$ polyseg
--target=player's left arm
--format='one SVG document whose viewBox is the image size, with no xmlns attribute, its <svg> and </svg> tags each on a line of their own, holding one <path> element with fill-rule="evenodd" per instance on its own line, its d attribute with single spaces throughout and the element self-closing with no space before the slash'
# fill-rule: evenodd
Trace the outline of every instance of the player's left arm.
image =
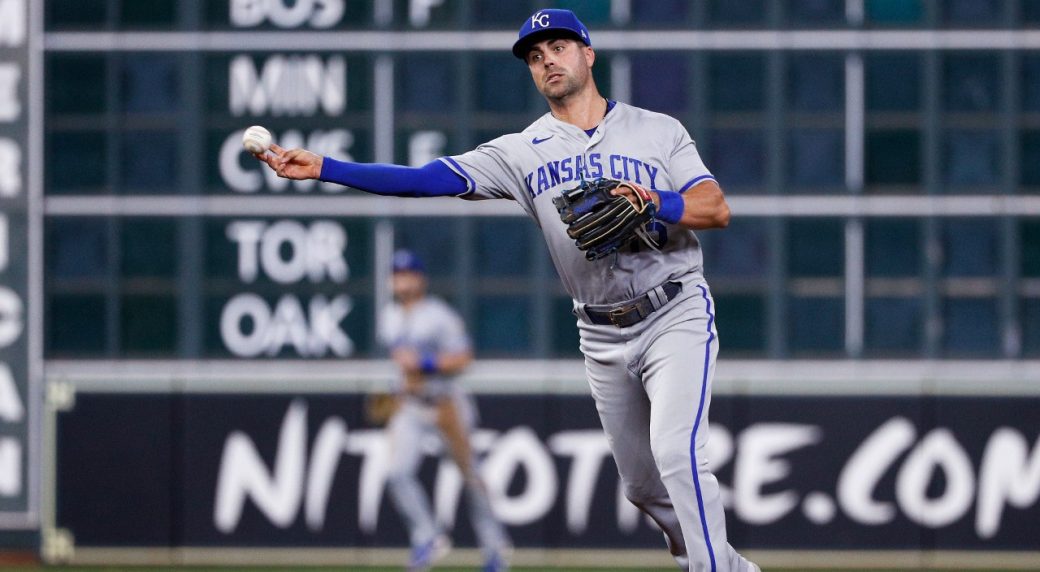
<svg viewBox="0 0 1040 572">
<path fill-rule="evenodd" d="M 704 163 L 694 142 L 685 128 L 677 121 L 671 121 L 672 146 L 663 166 L 673 183 L 679 186 L 674 190 L 654 190 L 650 194 L 657 207 L 655 218 L 661 221 L 694 230 L 725 228 L 730 221 L 730 210 L 720 185 Z"/>
<path fill-rule="evenodd" d="M 657 208 L 658 218 L 691 230 L 698 230 L 727 227 L 730 219 L 730 210 L 720 187 L 714 179 L 706 178 L 683 192 L 669 191 L 651 191 L 634 183 L 629 184 L 640 189 L 651 198 Z M 611 194 L 628 196 L 630 200 L 635 201 L 633 190 L 625 186 L 619 186 Z"/>
<path fill-rule="evenodd" d="M 473 353 L 469 350 L 458 352 L 441 352 L 437 354 L 436 363 L 437 371 L 443 373 L 450 375 L 456 374 L 461 372 L 473 362 Z"/>
<path fill-rule="evenodd" d="M 449 375 L 459 374 L 473 362 L 474 358 L 471 341 L 467 333 L 463 320 L 456 312 L 445 307 L 439 334 L 439 344 L 434 365 L 437 372 Z"/>
<path fill-rule="evenodd" d="M 730 223 L 730 210 L 720 186 L 714 179 L 705 179 L 684 192 L 677 193 L 682 201 L 682 212 L 681 217 L 675 224 L 693 230 L 724 228 Z M 652 196 L 659 207 L 659 213 L 662 200 L 669 200 L 668 196 L 662 197 L 662 193 L 652 192 Z"/>
</svg>

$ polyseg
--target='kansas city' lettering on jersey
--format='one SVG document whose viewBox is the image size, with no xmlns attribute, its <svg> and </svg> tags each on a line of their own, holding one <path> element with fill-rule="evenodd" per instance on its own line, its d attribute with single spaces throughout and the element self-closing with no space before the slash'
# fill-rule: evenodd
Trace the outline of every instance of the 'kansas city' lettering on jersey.
<svg viewBox="0 0 1040 572">
<path fill-rule="evenodd" d="M 525 181 L 528 191 L 533 198 L 560 184 L 603 177 L 635 182 L 652 190 L 659 190 L 657 179 L 660 168 L 648 161 L 617 154 L 611 154 L 604 158 L 601 153 L 589 153 L 586 161 L 585 156 L 579 155 L 549 162 L 526 174 Z"/>
<path fill-rule="evenodd" d="M 612 303 L 633 298 L 668 280 L 700 279 L 702 263 L 700 243 L 692 230 L 657 222 L 659 235 L 666 238 L 658 253 L 647 249 L 622 251 L 615 256 L 589 262 L 567 234 L 551 198 L 585 179 L 604 177 L 631 181 L 655 190 L 686 191 L 702 181 L 712 179 L 686 129 L 674 118 L 618 102 L 610 109 L 592 134 L 547 113 L 520 133 L 507 134 L 466 153 L 441 160 L 467 181 L 466 199 L 506 198 L 516 201 L 537 223 L 542 231 L 558 272 L 568 293 L 578 302 L 592 304 Z"/>
</svg>

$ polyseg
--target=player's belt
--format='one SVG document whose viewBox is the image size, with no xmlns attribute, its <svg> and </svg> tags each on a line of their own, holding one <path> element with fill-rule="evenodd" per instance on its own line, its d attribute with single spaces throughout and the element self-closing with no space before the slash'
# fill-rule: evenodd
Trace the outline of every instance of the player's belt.
<svg viewBox="0 0 1040 572">
<path fill-rule="evenodd" d="M 667 282 L 632 300 L 614 305 L 601 306 L 585 305 L 583 309 L 590 322 L 600 325 L 613 325 L 620 328 L 625 328 L 639 323 L 669 301 L 675 298 L 682 290 L 682 283 L 674 282 Z"/>
</svg>

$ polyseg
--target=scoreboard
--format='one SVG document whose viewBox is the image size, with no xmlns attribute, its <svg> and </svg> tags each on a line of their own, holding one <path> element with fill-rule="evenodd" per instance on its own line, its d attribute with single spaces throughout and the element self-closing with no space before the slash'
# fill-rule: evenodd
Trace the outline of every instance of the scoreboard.
<svg viewBox="0 0 1040 572">
<path fill-rule="evenodd" d="M 539 236 L 515 205 L 381 199 L 334 185 L 280 180 L 242 151 L 238 139 L 247 125 L 262 124 L 286 147 L 300 146 L 344 159 L 417 165 L 523 128 L 546 110 L 523 67 L 508 52 L 518 23 L 540 5 L 532 2 L 425 0 L 217 0 L 133 2 L 51 0 L 42 9 L 45 222 L 44 353 L 52 359 L 344 358 L 374 356 L 374 310 L 386 299 L 385 256 L 395 245 L 416 248 L 432 268 L 433 291 L 458 306 L 478 341 L 479 357 L 576 358 L 575 329 Z M 744 357 L 1015 357 L 1040 355 L 1039 266 L 1028 256 L 1039 237 L 1034 115 L 1040 110 L 1034 12 L 993 3 L 985 10 L 933 3 L 755 2 L 634 3 L 618 0 L 556 2 L 578 10 L 595 32 L 597 85 L 612 97 L 675 116 L 686 125 L 741 216 L 726 232 L 700 235 L 720 307 L 732 317 L 728 346 Z M 1001 29 L 963 33 L 956 28 L 972 22 Z M 975 248 L 1000 250 L 1006 256 L 976 256 Z"/>
<path fill-rule="evenodd" d="M 38 64 L 30 47 L 28 7 L 26 2 L 0 2 L 0 528 L 25 528 L 34 525 L 37 492 L 34 485 L 36 451 L 31 437 L 38 402 L 30 391 L 30 380 L 36 379 L 40 372 L 38 325 L 39 300 L 33 292 L 39 285 L 39 236 L 33 223 L 38 217 L 38 161 L 31 159 L 39 144 L 38 109 L 30 99 L 36 95 L 32 80 Z"/>
<path fill-rule="evenodd" d="M 45 226 L 43 353 L 54 359 L 344 358 L 373 356 L 374 311 L 385 298 L 384 256 L 396 245 L 414 248 L 429 262 L 434 292 L 458 306 L 478 341 L 479 357 L 577 358 L 574 324 L 540 238 L 515 205 L 379 199 L 335 185 L 279 180 L 241 151 L 238 138 L 247 125 L 265 124 L 280 142 L 347 159 L 417 165 L 523 128 L 546 110 L 525 69 L 507 52 L 519 23 L 542 3 L 438 0 L 159 0 L 147 2 L 50 0 L 39 9 L 40 47 L 45 83 L 41 100 Z M 616 99 L 673 115 L 686 125 L 740 215 L 725 233 L 701 233 L 705 257 L 720 308 L 731 318 L 727 346 L 741 357 L 973 357 L 1014 358 L 1040 355 L 1040 265 L 1029 254 L 1040 241 L 1036 121 L 1040 106 L 1036 26 L 1040 19 L 1031 2 L 789 2 L 778 0 L 639 3 L 622 0 L 561 0 L 552 4 L 577 10 L 594 31 L 597 85 Z"/>
</svg>

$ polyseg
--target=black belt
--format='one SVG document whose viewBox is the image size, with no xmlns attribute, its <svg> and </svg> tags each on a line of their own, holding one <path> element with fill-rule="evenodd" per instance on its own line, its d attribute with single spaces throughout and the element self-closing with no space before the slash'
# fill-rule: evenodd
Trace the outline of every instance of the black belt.
<svg viewBox="0 0 1040 572">
<path fill-rule="evenodd" d="M 678 282 L 666 282 L 666 283 L 633 300 L 616 305 L 604 306 L 585 305 L 583 310 L 591 323 L 601 325 L 613 325 L 620 328 L 625 328 L 637 324 L 668 302 L 676 297 L 682 290 L 682 284 Z"/>
</svg>

